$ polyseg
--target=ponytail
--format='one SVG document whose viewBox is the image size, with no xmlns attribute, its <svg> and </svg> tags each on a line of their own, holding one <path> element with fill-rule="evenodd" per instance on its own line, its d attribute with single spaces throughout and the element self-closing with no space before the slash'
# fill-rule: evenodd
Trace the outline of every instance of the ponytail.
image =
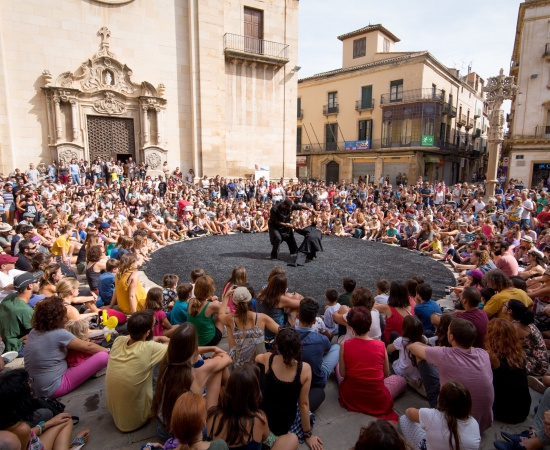
<svg viewBox="0 0 550 450">
<path fill-rule="evenodd" d="M 200 311 L 202 304 L 201 300 L 200 300 L 195 297 L 194 297 L 190 300 L 189 309 L 189 314 L 194 317 L 198 315 Z"/>
</svg>

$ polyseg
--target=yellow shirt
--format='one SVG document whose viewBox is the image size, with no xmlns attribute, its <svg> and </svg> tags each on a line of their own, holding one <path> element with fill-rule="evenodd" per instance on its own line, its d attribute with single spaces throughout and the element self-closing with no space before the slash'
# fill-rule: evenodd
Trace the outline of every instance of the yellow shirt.
<svg viewBox="0 0 550 450">
<path fill-rule="evenodd" d="M 121 278 L 115 275 L 115 288 L 118 306 L 122 312 L 128 315 L 132 314 L 129 298 L 128 289 L 129 277 L 135 272 L 131 271 L 121 276 Z M 141 283 L 138 282 L 135 295 L 136 299 L 136 312 L 145 309 L 146 292 Z"/>
<path fill-rule="evenodd" d="M 489 318 L 495 315 L 499 318 L 506 318 L 506 314 L 502 310 L 504 303 L 511 299 L 515 299 L 521 301 L 525 306 L 530 307 L 533 303 L 532 299 L 522 290 L 515 288 L 510 289 L 506 289 L 494 295 L 485 305 L 483 309 L 487 314 Z"/>
<path fill-rule="evenodd" d="M 442 252 L 442 248 L 441 241 L 433 241 L 430 243 L 430 247 L 439 254 L 443 253 Z"/>
<path fill-rule="evenodd" d="M 67 256 L 70 246 L 69 237 L 64 237 L 66 236 L 60 235 L 55 241 L 50 252 L 56 256 L 62 256 L 62 249 L 65 249 L 65 253 Z"/>
<path fill-rule="evenodd" d="M 144 425 L 149 419 L 153 396 L 152 384 L 153 374 L 153 366 L 159 363 L 163 358 L 167 350 L 167 345 L 152 341 L 140 341 L 128 346 L 129 336 L 120 336 L 114 342 L 110 353 L 105 380 L 105 400 L 107 408 L 110 412 L 118 429 L 123 432 L 130 432 Z"/>
</svg>

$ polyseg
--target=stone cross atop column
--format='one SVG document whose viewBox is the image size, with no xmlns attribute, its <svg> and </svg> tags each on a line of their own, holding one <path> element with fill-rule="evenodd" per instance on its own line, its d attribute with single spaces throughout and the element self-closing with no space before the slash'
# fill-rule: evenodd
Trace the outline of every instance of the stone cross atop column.
<svg viewBox="0 0 550 450">
<path fill-rule="evenodd" d="M 497 172 L 499 153 L 499 148 L 504 139 L 504 112 L 501 108 L 504 101 L 512 99 L 518 87 L 514 83 L 516 79 L 512 76 L 505 76 L 502 68 L 498 76 L 488 78 L 486 86 L 482 90 L 487 93 L 486 102 L 492 111 L 490 121 L 490 127 L 488 140 L 489 148 L 489 155 L 486 185 L 486 198 L 493 197 L 495 193 L 495 186 L 497 182 Z"/>
</svg>

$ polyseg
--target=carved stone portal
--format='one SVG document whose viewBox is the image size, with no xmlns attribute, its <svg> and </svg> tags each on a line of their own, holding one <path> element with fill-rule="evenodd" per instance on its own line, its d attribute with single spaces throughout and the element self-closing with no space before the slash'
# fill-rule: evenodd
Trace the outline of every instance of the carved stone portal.
<svg viewBox="0 0 550 450">
<path fill-rule="evenodd" d="M 45 85 L 42 89 L 46 96 L 48 123 L 48 144 L 52 151 L 52 159 L 70 160 L 74 155 L 89 160 L 99 152 L 91 148 L 98 143 L 89 127 L 95 121 L 89 119 L 95 117 L 110 117 L 115 116 L 125 119 L 131 119 L 132 126 L 131 139 L 122 131 L 115 127 L 101 130 L 108 135 L 103 139 L 110 142 L 124 141 L 130 144 L 123 148 L 105 146 L 99 153 L 108 158 L 117 154 L 132 154 L 137 162 L 147 161 L 151 169 L 160 168 L 158 161 L 163 161 L 167 152 L 164 131 L 164 111 L 168 102 L 163 98 L 166 87 L 160 82 L 157 89 L 150 82 L 135 83 L 132 79 L 132 70 L 125 64 L 119 61 L 110 48 L 111 31 L 105 25 L 97 32 L 101 40 L 98 52 L 83 63 L 75 72 L 68 71 L 58 75 L 53 83 L 54 78 L 47 69 L 41 75 Z M 122 132 L 124 136 L 111 135 Z M 121 3 L 117 2 L 106 1 L 108 3 Z M 68 128 L 71 132 L 65 133 Z"/>
</svg>

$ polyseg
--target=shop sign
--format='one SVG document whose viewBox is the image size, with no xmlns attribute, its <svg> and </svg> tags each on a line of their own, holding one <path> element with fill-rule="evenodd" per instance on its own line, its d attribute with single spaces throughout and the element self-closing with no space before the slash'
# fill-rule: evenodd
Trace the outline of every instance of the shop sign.
<svg viewBox="0 0 550 450">
<path fill-rule="evenodd" d="M 509 165 L 509 157 L 504 157 L 502 161 L 503 162 L 503 166 L 506 167 Z"/>
<path fill-rule="evenodd" d="M 307 168 L 307 156 L 297 156 L 296 159 L 296 163 L 297 167 L 302 167 L 306 166 Z"/>
<path fill-rule="evenodd" d="M 550 170 L 550 163 L 538 163 L 536 164 L 535 165 L 535 170 Z"/>
<path fill-rule="evenodd" d="M 364 150 L 369 150 L 370 148 L 370 140 L 363 140 L 359 141 L 345 141 L 345 150 L 359 151 Z"/>
<path fill-rule="evenodd" d="M 434 146 L 434 136 L 432 135 L 422 135 L 421 138 L 421 146 Z"/>
</svg>

